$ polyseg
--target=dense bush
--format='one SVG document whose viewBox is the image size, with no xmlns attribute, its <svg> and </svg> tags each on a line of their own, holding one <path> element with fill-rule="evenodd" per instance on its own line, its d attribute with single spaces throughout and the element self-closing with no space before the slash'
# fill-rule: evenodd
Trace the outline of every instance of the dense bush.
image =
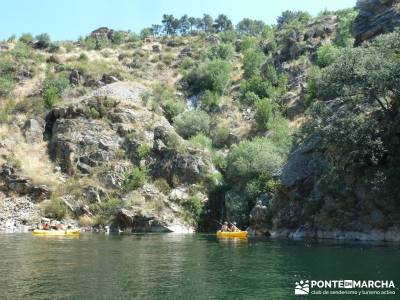
<svg viewBox="0 0 400 300">
<path fill-rule="evenodd" d="M 190 143 L 192 146 L 199 147 L 211 148 L 212 144 L 212 142 L 210 138 L 206 136 L 202 133 L 198 133 L 190 138 Z"/>
<path fill-rule="evenodd" d="M 50 109 L 60 101 L 60 99 L 61 99 L 59 90 L 56 87 L 52 86 L 50 87 L 45 89 L 42 94 L 43 98 L 43 102 L 44 106 L 46 109 Z"/>
<path fill-rule="evenodd" d="M 188 92 L 192 94 L 197 94 L 204 91 L 209 90 L 221 94 L 225 91 L 229 82 L 231 68 L 230 64 L 226 61 L 217 59 L 211 61 L 207 61 L 192 69 L 184 78 L 187 85 Z"/>
<path fill-rule="evenodd" d="M 149 179 L 149 174 L 148 176 L 149 170 L 145 167 L 133 167 L 125 176 L 125 178 L 123 184 L 123 189 L 126 191 L 131 191 L 136 189 L 144 185 Z"/>
<path fill-rule="evenodd" d="M 244 54 L 243 62 L 244 78 L 248 79 L 249 78 L 260 73 L 260 68 L 265 58 L 263 54 L 257 49 L 248 49 Z"/>
<path fill-rule="evenodd" d="M 255 75 L 241 84 L 241 99 L 245 103 L 252 104 L 257 98 L 253 96 L 255 95 L 259 98 L 272 98 L 276 95 L 276 91 L 271 83 L 267 81 L 260 75 Z"/>
<path fill-rule="evenodd" d="M 139 159 L 144 159 L 148 158 L 151 152 L 151 147 L 149 145 L 145 144 L 142 144 L 138 147 L 137 152 Z"/>
<path fill-rule="evenodd" d="M 33 40 L 33 36 L 29 33 L 23 33 L 19 39 L 19 41 L 27 44 L 32 42 Z"/>
<path fill-rule="evenodd" d="M 196 196 L 191 196 L 184 204 L 184 206 L 185 210 L 189 213 L 190 217 L 191 220 L 188 221 L 194 221 L 194 223 L 197 223 L 198 221 L 204 205 L 200 198 Z"/>
<path fill-rule="evenodd" d="M 224 124 L 219 124 L 215 130 L 212 136 L 212 142 L 215 147 L 220 148 L 221 148 L 228 144 L 230 132 L 230 129 L 228 125 Z"/>
<path fill-rule="evenodd" d="M 219 106 L 220 99 L 220 95 L 214 92 L 212 92 L 208 90 L 207 89 L 199 99 L 198 99 L 200 103 L 201 108 L 207 111 L 211 111 Z"/>
<path fill-rule="evenodd" d="M 64 90 L 69 84 L 69 80 L 64 76 L 50 76 L 44 81 L 43 85 L 42 94 L 44 106 L 45 108 L 50 109 L 61 99 L 61 94 Z"/>
<path fill-rule="evenodd" d="M 168 120 L 170 122 L 178 115 L 184 111 L 186 106 L 183 102 L 176 100 L 170 99 L 166 101 L 163 106 L 163 111 L 165 116 Z"/>
<path fill-rule="evenodd" d="M 40 49 L 44 49 L 49 47 L 51 45 L 51 41 L 50 37 L 47 33 L 43 33 L 37 36 L 36 37 L 36 42 L 35 46 Z"/>
<path fill-rule="evenodd" d="M 335 38 L 335 44 L 342 47 L 350 46 L 354 43 L 354 39 L 352 36 L 351 30 L 351 26 L 354 20 L 357 15 L 357 12 L 352 8 L 348 9 L 345 9 L 337 12 L 338 18 L 339 19 L 337 27 L 337 34 Z"/>
<path fill-rule="evenodd" d="M 31 58 L 34 58 L 33 52 L 31 47 L 28 45 L 22 42 L 18 42 L 12 50 L 11 52 L 12 56 L 19 60 Z"/>
<path fill-rule="evenodd" d="M 326 44 L 317 49 L 317 65 L 322 68 L 328 66 L 334 62 L 337 57 L 339 53 L 339 49 L 334 46 L 335 45 L 330 44 Z"/>
<path fill-rule="evenodd" d="M 233 56 L 234 52 L 234 49 L 232 45 L 230 44 L 225 43 L 217 45 L 216 45 L 212 47 L 211 48 L 209 51 L 208 56 L 210 59 L 214 59 L 231 60 Z"/>
<path fill-rule="evenodd" d="M 377 104 L 384 110 L 390 109 L 390 107 L 397 107 L 400 93 L 400 86 L 399 82 L 400 74 L 400 66 L 397 57 L 400 44 L 399 39 L 400 33 L 394 33 L 379 38 L 369 46 L 354 48 L 344 48 L 339 54 L 337 59 L 322 72 L 317 93 L 317 96 L 327 100 L 339 97 L 343 97 L 352 102 L 362 101 L 366 100 L 372 104 Z"/>
<path fill-rule="evenodd" d="M 112 37 L 112 43 L 115 44 L 119 45 L 125 42 L 125 34 L 121 31 L 117 31 L 117 33 L 116 31 Z"/>
<path fill-rule="evenodd" d="M 251 179 L 263 175 L 269 178 L 277 172 L 284 161 L 287 150 L 277 147 L 269 138 L 257 138 L 250 141 L 246 140 L 241 142 L 237 145 L 233 146 L 227 158 L 227 169 L 226 174 L 229 181 L 233 183 L 244 183 Z"/>
<path fill-rule="evenodd" d="M 210 119 L 207 113 L 203 111 L 199 110 L 191 110 L 182 113 L 173 119 L 173 124 L 177 132 L 184 138 L 188 138 L 199 133 L 207 134 L 209 130 Z"/>
<path fill-rule="evenodd" d="M 261 99 L 256 102 L 256 108 L 255 119 L 258 129 L 263 130 L 268 130 L 271 122 L 279 112 L 279 105 L 275 102 L 273 100 L 267 99 Z"/>
<path fill-rule="evenodd" d="M 260 49 L 259 43 L 259 39 L 257 37 L 251 36 L 246 36 L 246 37 L 242 39 L 240 46 L 240 51 L 243 53 L 247 52 L 246 51 L 251 49 L 256 50 Z"/>
<path fill-rule="evenodd" d="M 45 216 L 47 217 L 54 218 L 60 220 L 66 217 L 67 213 L 68 213 L 68 209 L 64 202 L 59 198 L 55 197 L 51 198 L 48 202 L 43 203 L 42 209 Z"/>
</svg>

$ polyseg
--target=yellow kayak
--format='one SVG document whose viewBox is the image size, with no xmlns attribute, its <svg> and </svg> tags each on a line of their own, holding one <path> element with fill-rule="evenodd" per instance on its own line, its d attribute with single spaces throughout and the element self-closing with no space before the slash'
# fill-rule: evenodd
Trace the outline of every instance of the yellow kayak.
<svg viewBox="0 0 400 300">
<path fill-rule="evenodd" d="M 246 238 L 248 234 L 248 232 L 247 231 L 229 232 L 225 232 L 217 231 L 217 237 L 230 238 Z"/>
<path fill-rule="evenodd" d="M 37 229 L 32 232 L 32 235 L 49 236 L 79 236 L 80 234 L 80 229 L 59 230 L 41 230 Z"/>
</svg>

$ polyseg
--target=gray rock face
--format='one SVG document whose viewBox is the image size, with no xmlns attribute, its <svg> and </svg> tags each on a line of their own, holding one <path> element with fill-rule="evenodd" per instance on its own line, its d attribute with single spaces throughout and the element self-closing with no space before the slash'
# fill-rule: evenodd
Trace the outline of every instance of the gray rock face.
<svg viewBox="0 0 400 300">
<path fill-rule="evenodd" d="M 35 201 L 40 201 L 44 199 L 49 198 L 51 194 L 51 192 L 49 188 L 43 185 L 37 185 L 33 184 L 31 180 L 25 177 L 18 175 L 16 171 L 13 167 L 7 165 L 3 165 L 0 169 L 0 180 L 3 181 L 6 190 L 11 191 L 20 195 L 27 195 Z"/>
<path fill-rule="evenodd" d="M 43 119 L 38 117 L 39 118 L 31 119 L 27 120 L 24 126 L 24 134 L 27 142 L 31 144 L 43 142 L 43 136 L 45 127 L 45 123 Z"/>
<path fill-rule="evenodd" d="M 115 152 L 118 148 L 122 138 L 113 131 L 105 120 L 97 119 L 92 119 L 90 114 L 93 109 L 101 116 L 105 106 L 109 106 L 110 103 L 107 104 L 100 99 L 96 101 L 91 101 L 63 108 L 56 108 L 51 111 L 46 118 L 46 129 L 49 136 L 50 134 L 50 153 L 53 159 L 58 161 L 63 171 L 69 174 L 73 174 L 78 170 L 85 174 L 90 173 L 92 167 L 98 166 L 111 159 L 115 156 Z M 111 104 L 110 111 L 115 104 Z"/>
<path fill-rule="evenodd" d="M 118 227 L 123 230 L 129 232 L 166 232 L 189 233 L 194 232 L 194 228 L 186 223 L 181 217 L 181 210 L 173 203 L 169 202 L 167 196 L 163 195 L 154 185 L 147 184 L 135 191 L 143 198 L 144 202 L 140 205 L 135 205 L 122 209 L 117 213 L 113 228 Z"/>
<path fill-rule="evenodd" d="M 22 232 L 26 231 L 34 224 L 40 219 L 40 208 L 35 204 L 31 200 L 29 196 L 8 197 L 1 192 L 0 193 L 0 231 L 11 232 Z"/>
<path fill-rule="evenodd" d="M 98 39 L 112 39 L 113 35 L 114 35 L 115 31 L 106 27 L 101 27 L 91 32 L 91 37 Z"/>
<path fill-rule="evenodd" d="M 284 166 L 283 166 L 281 174 L 281 180 L 283 185 L 288 188 L 295 186 L 298 183 L 305 180 L 311 176 L 316 175 L 323 162 L 321 158 L 313 152 L 319 140 L 316 136 L 314 138 L 306 142 L 298 147 L 295 152 L 293 152 Z"/>
<path fill-rule="evenodd" d="M 153 170 L 155 176 L 164 178 L 171 183 L 175 177 L 178 178 L 185 183 L 195 183 L 202 180 L 208 174 L 212 164 L 210 159 L 206 152 L 200 149 L 186 148 L 185 151 L 181 151 L 172 143 L 179 144 L 179 143 L 183 144 L 183 140 L 171 129 L 161 126 L 155 128 L 154 132 L 153 155 L 155 159 Z"/>
<path fill-rule="evenodd" d="M 115 152 L 119 145 L 120 139 L 106 124 L 95 120 L 90 120 L 83 118 L 75 119 L 58 119 L 55 123 L 52 129 L 52 137 L 50 141 L 50 147 L 51 153 L 54 159 L 59 161 L 63 171 L 69 174 L 73 174 L 78 169 L 83 173 L 90 173 L 90 169 L 103 163 L 111 159 L 115 156 Z"/>
<path fill-rule="evenodd" d="M 372 38 L 377 35 L 390 32 L 400 25 L 400 4 L 398 0 L 358 0 L 356 7 L 358 9 L 359 13 L 352 25 L 352 31 L 355 38 L 355 44 L 358 45 L 364 41 Z"/>
<path fill-rule="evenodd" d="M 98 187 L 90 186 L 86 188 L 84 192 L 85 197 L 89 203 L 100 203 L 102 198 L 105 196 L 105 192 L 102 188 Z"/>
<path fill-rule="evenodd" d="M 120 162 L 112 165 L 111 164 L 111 169 L 104 172 L 100 173 L 98 177 L 100 181 L 106 188 L 113 189 L 118 189 L 122 188 L 122 186 L 124 179 L 124 175 L 128 170 L 130 166 L 126 163 Z"/>
</svg>

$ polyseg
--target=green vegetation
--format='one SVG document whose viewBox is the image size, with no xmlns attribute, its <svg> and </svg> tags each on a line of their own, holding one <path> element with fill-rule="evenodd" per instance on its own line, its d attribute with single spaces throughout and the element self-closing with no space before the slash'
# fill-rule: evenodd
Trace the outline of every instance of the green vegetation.
<svg viewBox="0 0 400 300">
<path fill-rule="evenodd" d="M 139 159 L 145 159 L 149 156 L 151 151 L 151 147 L 149 145 L 145 144 L 142 144 L 138 147 L 138 151 L 137 149 Z"/>
<path fill-rule="evenodd" d="M 232 45 L 230 44 L 225 43 L 223 44 L 218 45 L 211 47 L 211 48 L 208 55 L 209 58 L 212 59 L 231 60 L 233 56 L 234 52 L 234 49 Z"/>
<path fill-rule="evenodd" d="M 200 103 L 201 108 L 205 110 L 205 111 L 209 111 L 209 112 L 215 109 L 219 106 L 220 100 L 220 95 L 217 93 L 206 90 L 200 98 L 198 99 Z"/>
<path fill-rule="evenodd" d="M 196 196 L 192 196 L 184 203 L 184 207 L 187 213 L 188 213 L 187 220 L 192 223 L 197 224 L 198 222 L 204 205 L 200 198 Z"/>
<path fill-rule="evenodd" d="M 190 138 L 190 143 L 192 146 L 199 147 L 211 148 L 212 144 L 212 140 L 208 137 L 202 133 L 198 133 Z"/>
<path fill-rule="evenodd" d="M 339 51 L 337 59 L 314 75 L 311 80 L 312 84 L 312 92 L 311 96 L 315 97 L 314 101 L 308 112 L 308 117 L 301 130 L 303 141 L 315 135 L 320 138 L 319 149 L 326 154 L 328 164 L 322 177 L 327 189 L 341 199 L 351 192 L 352 188 L 344 179 L 349 176 L 359 179 L 357 183 L 367 187 L 370 192 L 381 199 L 389 207 L 388 200 L 397 198 L 400 178 L 397 171 L 400 166 L 400 162 L 396 154 L 398 145 L 397 130 L 399 119 L 398 111 L 400 90 L 398 80 L 400 73 L 398 54 L 399 44 L 399 33 L 395 32 L 377 38 L 374 42 L 357 48 L 345 48 Z M 328 106 L 325 101 L 333 99 L 343 99 L 337 106 Z M 341 186 L 340 192 L 336 187 Z"/>
<path fill-rule="evenodd" d="M 102 83 L 102 75 L 111 75 L 144 87 L 140 103 L 112 96 L 94 97 L 99 105 L 87 105 L 79 118 L 88 117 L 95 128 L 104 126 L 117 133 L 121 140 L 133 143 L 111 151 L 111 158 L 98 163 L 90 161 L 96 152 L 82 158 L 90 167 L 90 174 L 74 174 L 76 186 L 71 194 L 88 207 L 95 216 L 81 219 L 83 224 L 108 225 L 120 208 L 129 206 L 120 199 L 130 198 L 129 204 L 143 205 L 141 186 L 150 182 L 167 197 L 172 187 L 188 189 L 189 200 L 180 202 L 182 217 L 195 226 L 203 213 L 237 220 L 248 226 L 250 212 L 256 201 L 262 200 L 275 215 L 266 217 L 270 223 L 280 218 L 292 227 L 302 224 L 316 224 L 341 225 L 345 214 L 354 212 L 356 205 L 365 205 L 361 210 L 378 209 L 385 215 L 400 213 L 398 197 L 400 190 L 399 126 L 400 88 L 400 31 L 382 35 L 355 48 L 350 29 L 358 11 L 351 9 L 334 12 L 325 11 L 315 17 L 300 11 L 285 11 L 271 27 L 259 20 L 243 19 L 235 26 L 223 13 L 215 18 L 206 14 L 201 17 L 163 15 L 161 22 L 136 33 L 103 29 L 73 42 L 52 42 L 48 34 L 37 35 L 24 34 L 18 39 L 12 36 L 0 54 L 0 122 L 6 131 L 14 122 L 21 129 L 26 119 L 46 117 L 46 111 L 59 104 L 62 98 L 73 102 Z M 280 182 L 281 174 L 300 148 L 311 141 L 316 143 L 302 154 L 309 168 L 319 168 L 307 178 L 289 188 Z M 101 203 L 90 204 L 81 191 L 82 187 L 104 185 L 100 179 L 111 169 L 125 174 L 121 188 L 105 185 Z M 43 203 L 44 214 L 61 218 L 68 214 L 65 205 L 58 197 Z M 143 126 L 136 121 L 113 124 L 117 107 L 133 109 Z M 161 141 L 153 152 L 151 143 L 155 126 L 170 127 L 165 118 L 177 131 L 159 132 Z M 12 153 L 5 153 L 4 161 L 24 161 Z M 69 79 L 73 80 L 78 71 L 80 77 L 76 85 L 70 86 Z M 157 172 L 161 158 L 166 176 Z M 193 101 L 194 110 L 189 110 L 185 101 Z M 287 215 L 296 220 L 289 224 L 283 215 Z M 387 224 L 396 224 L 394 214 Z M 200 194 L 207 196 L 209 201 L 203 202 Z M 154 208 L 162 208 L 162 200 Z M 196 183 L 183 180 L 186 176 Z M 296 219 L 301 214 L 301 222 Z"/>
<path fill-rule="evenodd" d="M 47 109 L 51 109 L 53 106 L 59 102 L 61 98 L 61 94 L 65 88 L 69 86 L 69 80 L 64 76 L 54 76 L 52 75 L 47 78 L 43 84 L 42 94 L 43 98 L 44 107 Z M 91 115 L 96 118 L 100 116 L 91 111 Z"/>
<path fill-rule="evenodd" d="M 149 172 L 148 168 L 144 167 L 133 167 L 125 176 L 125 178 L 123 184 L 123 189 L 126 191 L 131 191 L 136 189 L 144 185 L 149 179 Z"/>
<path fill-rule="evenodd" d="M 317 65 L 322 68 L 328 66 L 334 62 L 337 57 L 339 53 L 339 49 L 334 46 L 335 45 L 330 44 L 326 44 L 322 46 L 317 50 Z"/>
<path fill-rule="evenodd" d="M 227 177 L 231 183 L 236 183 L 240 182 L 244 183 L 253 178 L 261 175 L 270 177 L 277 172 L 284 161 L 288 149 L 282 149 L 278 147 L 268 138 L 257 138 L 251 141 L 242 141 L 237 145 L 233 146 L 227 158 Z"/>
<path fill-rule="evenodd" d="M 186 83 L 189 94 L 197 94 L 208 90 L 216 93 L 223 94 L 228 85 L 231 68 L 230 64 L 226 61 L 217 59 L 211 61 L 207 61 L 193 68 L 184 78 L 184 80 Z"/>
<path fill-rule="evenodd" d="M 279 105 L 275 102 L 271 100 L 267 99 L 262 99 L 257 101 L 255 105 L 256 107 L 255 121 L 256 121 L 258 129 L 261 130 L 268 130 L 272 121 L 279 113 Z"/>
<path fill-rule="evenodd" d="M 259 74 L 261 65 L 263 63 L 264 59 L 264 55 L 257 49 L 251 49 L 253 48 L 246 50 L 244 54 L 243 64 L 244 76 L 246 79 L 250 78 L 255 75 Z"/>
<path fill-rule="evenodd" d="M 197 134 L 200 133 L 208 134 L 209 129 L 210 119 L 207 113 L 203 111 L 199 110 L 190 110 L 182 113 L 173 119 L 173 124 L 177 132 L 184 138 L 188 138 Z"/>
<path fill-rule="evenodd" d="M 48 201 L 43 203 L 42 208 L 43 212 L 46 217 L 54 218 L 60 220 L 66 217 L 68 212 L 68 209 L 64 202 L 59 198 L 55 197 L 54 197 L 49 200 Z"/>
<path fill-rule="evenodd" d="M 179 101 L 174 100 L 172 99 L 168 99 L 163 106 L 163 111 L 165 116 L 168 120 L 168 121 L 172 122 L 173 119 L 185 110 L 185 104 Z"/>
</svg>

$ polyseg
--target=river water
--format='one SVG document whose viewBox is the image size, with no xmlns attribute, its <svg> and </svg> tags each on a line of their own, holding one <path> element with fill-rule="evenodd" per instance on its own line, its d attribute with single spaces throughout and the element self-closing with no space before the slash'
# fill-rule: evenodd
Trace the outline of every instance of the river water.
<svg viewBox="0 0 400 300">
<path fill-rule="evenodd" d="M 400 244 L 375 244 L 293 241 L 273 241 L 265 239 L 231 240 L 219 240 L 213 235 L 176 235 L 172 234 L 144 235 L 126 235 L 82 234 L 80 238 L 52 237 L 34 237 L 29 234 L 2 234 L 0 238 L 0 299 L 202 299 L 301 299 L 305 297 L 328 299 L 400 299 Z M 394 280 L 396 296 L 337 296 L 333 295 L 319 296 L 294 296 L 294 282 L 307 279 L 326 280 L 351 279 L 356 280 Z"/>
</svg>

